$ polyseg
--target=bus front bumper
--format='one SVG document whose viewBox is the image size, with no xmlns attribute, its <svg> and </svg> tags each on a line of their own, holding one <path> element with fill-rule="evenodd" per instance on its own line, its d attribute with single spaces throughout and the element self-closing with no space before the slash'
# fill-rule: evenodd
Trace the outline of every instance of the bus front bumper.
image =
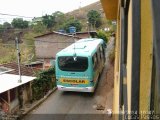
<svg viewBox="0 0 160 120">
<path fill-rule="evenodd" d="M 58 90 L 63 91 L 69 91 L 82 92 L 94 92 L 94 87 L 67 87 L 59 85 L 57 85 Z"/>
</svg>

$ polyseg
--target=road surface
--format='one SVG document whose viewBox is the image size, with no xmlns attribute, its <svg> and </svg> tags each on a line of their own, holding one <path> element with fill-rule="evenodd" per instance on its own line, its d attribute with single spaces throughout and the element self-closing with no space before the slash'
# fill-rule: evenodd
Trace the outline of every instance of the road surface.
<svg viewBox="0 0 160 120">
<path fill-rule="evenodd" d="M 91 93 L 73 92 L 68 92 L 58 91 L 58 90 L 52 94 L 49 98 L 38 107 L 25 117 L 24 120 L 101 120 L 108 119 L 108 116 L 106 112 L 106 109 L 112 109 L 113 85 L 113 80 L 111 81 L 107 81 L 106 76 L 107 71 L 109 66 L 108 57 L 106 61 L 105 67 L 101 76 L 99 82 L 95 91 L 95 93 Z M 111 40 L 107 46 L 106 52 L 106 56 L 108 56 L 109 52 L 113 49 L 114 43 L 114 41 L 112 37 Z M 98 109 L 103 109 L 101 110 L 96 110 Z"/>
</svg>

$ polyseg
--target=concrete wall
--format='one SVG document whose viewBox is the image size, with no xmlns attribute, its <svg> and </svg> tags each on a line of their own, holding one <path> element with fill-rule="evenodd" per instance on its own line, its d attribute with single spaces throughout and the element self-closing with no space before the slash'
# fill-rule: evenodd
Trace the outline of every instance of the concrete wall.
<svg viewBox="0 0 160 120">
<path fill-rule="evenodd" d="M 151 0 L 143 0 L 145 1 L 139 0 L 130 0 L 129 2 L 125 0 L 119 0 L 118 4 L 117 2 L 118 7 L 117 14 L 117 30 L 115 54 L 115 68 L 114 89 L 114 112 L 116 113 L 121 109 L 120 102 L 120 98 L 122 97 L 119 90 L 122 87 L 120 83 L 120 73 L 122 70 L 120 67 L 121 60 L 120 57 L 122 53 L 121 48 L 122 41 L 121 40 L 121 31 L 125 27 L 121 25 L 121 21 L 123 20 L 121 17 L 121 7 L 124 7 L 126 11 L 127 7 L 128 7 L 128 11 L 126 13 L 128 16 L 127 30 L 125 34 L 127 34 L 127 51 L 126 72 L 126 78 L 127 92 L 127 105 L 127 111 L 129 112 L 136 109 L 141 113 L 141 112 L 145 112 L 145 113 L 149 112 L 151 108 L 150 103 L 151 105 L 151 89 L 153 73 L 152 74 L 153 66 L 152 64 L 153 60 L 153 36 L 152 22 L 153 24 L 151 5 Z M 101 0 L 104 7 L 104 10 L 109 8 L 113 6 L 114 5 L 109 6 L 110 2 L 108 1 Z M 136 107 L 134 107 L 133 103 L 137 103 Z M 135 17 L 140 17 L 140 19 L 135 19 Z M 137 92 L 137 97 L 135 94 L 135 89 Z M 105 11 L 107 15 L 109 11 Z M 136 64 L 136 62 L 140 62 L 140 64 Z M 135 8 L 138 6 L 139 7 L 140 4 L 140 8 Z M 134 48 L 139 47 L 138 50 Z M 134 59 L 135 57 L 139 58 L 138 59 Z M 138 77 L 134 77 L 135 74 Z M 109 14 L 113 13 L 111 11 Z M 137 56 L 136 56 L 136 52 L 137 52 Z M 138 106 L 140 108 L 136 108 Z M 136 102 L 133 101 L 136 100 Z M 133 66 L 136 65 L 138 66 Z M 138 70 L 138 75 L 137 73 Z M 123 93 L 124 95 L 124 90 Z"/>
<path fill-rule="evenodd" d="M 17 96 L 10 104 L 10 109 L 12 113 L 17 110 L 19 106 L 19 102 Z"/>
<path fill-rule="evenodd" d="M 76 38 L 72 39 L 74 38 L 66 36 L 55 34 L 51 34 L 47 35 L 36 38 L 35 43 L 35 45 L 36 57 L 40 59 L 41 57 L 41 59 L 46 58 L 55 58 L 56 53 L 59 52 L 59 51 L 73 43 Z"/>
<path fill-rule="evenodd" d="M 128 103 L 128 111 L 131 111 L 131 84 L 132 86 L 131 82 L 132 78 L 131 78 L 133 70 L 132 72 L 132 40 L 133 42 L 132 35 L 132 21 L 133 23 L 132 18 L 132 7 L 131 3 L 132 5 L 132 0 L 131 1 L 131 2 L 129 6 L 128 21 L 128 40 L 127 55 L 127 63 L 126 67 L 127 73 L 127 95 L 128 99 L 127 97 Z"/>
<path fill-rule="evenodd" d="M 151 2 L 151 0 L 145 0 L 142 2 L 141 0 L 141 55 L 140 74 L 141 72 L 140 79 L 140 111 L 146 111 L 146 112 L 150 110 L 150 106 L 151 90 L 152 71 L 152 66 L 153 50 L 153 37 L 152 20 Z"/>
<path fill-rule="evenodd" d="M 119 106 L 119 96 L 120 98 L 119 91 L 119 87 L 120 89 L 119 83 L 120 85 L 119 78 L 119 73 L 120 75 L 119 70 L 119 48 L 120 34 L 120 19 L 118 19 L 117 22 L 117 31 L 115 45 L 115 62 L 114 66 L 115 64 L 114 75 L 114 100 L 113 104 L 114 102 L 113 106 L 113 110 L 114 114 L 118 114 L 120 110 L 119 107 L 116 106 Z M 120 15 L 117 16 L 120 18 Z"/>
<path fill-rule="evenodd" d="M 44 59 L 44 63 L 43 68 L 46 69 L 47 69 L 52 66 L 53 68 L 53 65 L 52 64 L 55 59 Z"/>
</svg>

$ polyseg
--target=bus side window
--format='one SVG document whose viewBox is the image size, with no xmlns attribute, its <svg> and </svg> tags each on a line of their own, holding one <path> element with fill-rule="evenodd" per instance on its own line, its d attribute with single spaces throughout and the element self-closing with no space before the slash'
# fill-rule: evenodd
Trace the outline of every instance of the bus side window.
<svg viewBox="0 0 160 120">
<path fill-rule="evenodd" d="M 94 71 L 97 67 L 97 54 L 94 54 L 92 58 L 93 66 Z"/>
<path fill-rule="evenodd" d="M 92 56 L 92 60 L 93 66 L 94 68 L 95 63 L 94 56 Z"/>
<path fill-rule="evenodd" d="M 104 58 L 105 60 L 105 49 L 106 48 L 102 47 L 102 50 Z"/>
<path fill-rule="evenodd" d="M 105 49 L 106 48 L 102 47 L 103 54 L 105 57 Z"/>
<path fill-rule="evenodd" d="M 98 49 L 96 55 L 97 53 L 97 59 L 98 63 L 96 64 L 100 64 L 101 59 L 100 50 L 101 49 Z"/>
<path fill-rule="evenodd" d="M 98 53 L 99 51 L 100 60 L 102 57 L 102 56 L 100 48 L 99 49 Z"/>
<path fill-rule="evenodd" d="M 98 63 L 98 56 L 97 51 L 95 55 L 95 56 Z"/>
<path fill-rule="evenodd" d="M 100 54 L 102 59 L 104 57 L 103 52 L 103 48 L 104 47 L 100 46 Z"/>
</svg>

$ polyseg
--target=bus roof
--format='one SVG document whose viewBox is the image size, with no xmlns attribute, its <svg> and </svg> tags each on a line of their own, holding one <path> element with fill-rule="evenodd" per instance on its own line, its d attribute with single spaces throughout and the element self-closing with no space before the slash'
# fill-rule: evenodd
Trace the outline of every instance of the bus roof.
<svg viewBox="0 0 160 120">
<path fill-rule="evenodd" d="M 104 42 L 102 39 L 94 38 L 87 38 L 79 40 L 78 41 L 67 47 L 56 54 L 57 58 L 59 56 L 75 56 L 73 55 L 80 56 L 87 56 L 87 57 L 95 53 L 96 50 L 98 45 L 101 44 L 105 43 Z"/>
</svg>

